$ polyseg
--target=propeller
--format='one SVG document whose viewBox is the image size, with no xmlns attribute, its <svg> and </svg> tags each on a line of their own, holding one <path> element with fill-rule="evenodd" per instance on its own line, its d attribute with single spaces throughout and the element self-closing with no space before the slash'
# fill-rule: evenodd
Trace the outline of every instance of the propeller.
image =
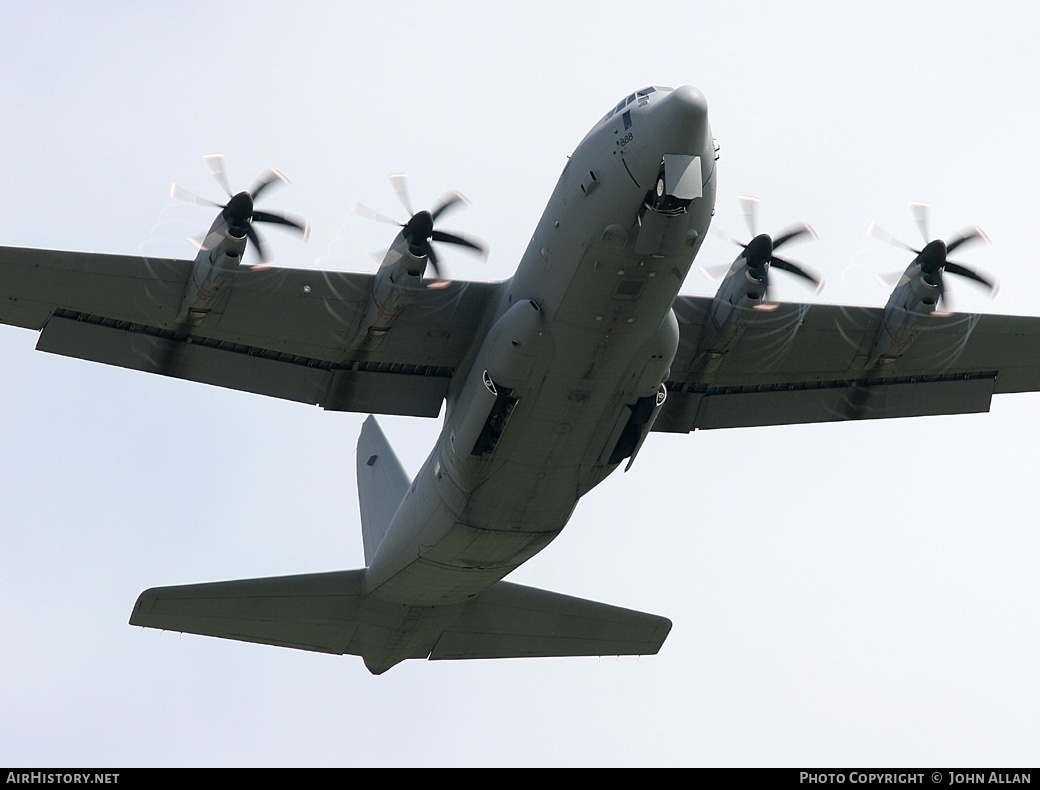
<svg viewBox="0 0 1040 790">
<path fill-rule="evenodd" d="M 407 189 L 407 176 L 403 173 L 393 173 L 389 177 L 393 190 L 409 215 L 409 219 L 405 223 L 388 217 L 356 201 L 353 206 L 354 213 L 367 218 L 401 227 L 401 232 L 413 256 L 427 258 L 437 281 L 429 287 L 443 287 L 448 281 L 443 275 L 438 256 L 432 242 L 455 244 L 478 252 L 485 260 L 488 252 L 483 244 L 454 233 L 438 230 L 434 226 L 438 218 L 446 212 L 464 204 L 468 205 L 468 201 L 461 193 L 451 192 L 442 197 L 432 209 L 413 212 Z"/>
<path fill-rule="evenodd" d="M 808 224 L 798 223 L 790 226 L 783 230 L 776 237 L 757 233 L 757 222 L 758 198 L 747 196 L 739 197 L 740 209 L 752 238 L 746 243 L 721 234 L 724 239 L 744 249 L 743 257 L 750 274 L 753 278 L 762 282 L 766 293 L 765 303 L 773 302 L 770 296 L 769 269 L 774 268 L 785 271 L 809 281 L 819 290 L 822 286 L 822 278 L 810 269 L 787 258 L 776 255 L 775 252 L 779 247 L 803 236 L 818 238 L 815 232 Z M 760 309 L 773 309 L 763 305 L 759 305 Z"/>
<path fill-rule="evenodd" d="M 198 205 L 206 205 L 221 209 L 221 214 L 232 234 L 238 237 L 246 236 L 256 249 L 263 267 L 269 260 L 266 246 L 253 226 L 253 222 L 266 222 L 297 230 L 306 238 L 309 234 L 309 225 L 303 220 L 281 212 L 255 210 L 255 203 L 270 186 L 288 182 L 287 178 L 277 170 L 267 169 L 258 176 L 249 190 L 233 194 L 224 167 L 224 155 L 219 153 L 206 154 L 204 160 L 207 168 L 230 199 L 226 203 L 221 204 L 191 193 L 175 184 L 171 185 L 171 197 Z"/>
<path fill-rule="evenodd" d="M 915 254 L 914 263 L 919 265 L 925 282 L 938 288 L 938 301 L 942 302 L 944 309 L 949 311 L 950 299 L 943 278 L 944 272 L 960 276 L 989 288 L 992 294 L 996 293 L 998 286 L 992 278 L 965 264 L 949 260 L 948 255 L 964 245 L 978 241 L 990 241 L 979 226 L 971 226 L 962 230 L 948 240 L 930 239 L 928 216 L 930 211 L 929 204 L 916 201 L 910 204 L 911 213 L 925 243 L 919 250 L 885 231 L 873 221 L 868 227 L 868 234 L 879 240 Z M 905 274 L 898 284 L 906 282 Z"/>
</svg>

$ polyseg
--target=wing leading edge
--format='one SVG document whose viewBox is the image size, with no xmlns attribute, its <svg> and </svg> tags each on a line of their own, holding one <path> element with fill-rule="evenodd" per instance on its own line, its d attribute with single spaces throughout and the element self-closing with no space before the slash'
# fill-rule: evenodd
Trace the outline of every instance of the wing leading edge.
<svg viewBox="0 0 1040 790">
<path fill-rule="evenodd" d="M 700 353 L 698 343 L 712 299 L 680 295 L 673 306 L 680 325 L 680 345 L 667 383 L 668 397 L 652 430 L 678 432 L 704 429 L 981 412 L 988 411 L 992 394 L 1040 390 L 1040 318 L 974 314 L 922 317 L 915 328 L 916 336 L 899 358 L 884 363 L 872 362 L 869 355 L 884 312 L 879 308 L 782 303 L 772 312 L 756 312 L 724 355 Z"/>
<path fill-rule="evenodd" d="M 210 315 L 196 325 L 177 323 L 179 308 L 193 266 L 191 261 L 0 247 L 0 322 L 41 331 L 38 350 L 341 410 L 436 417 L 453 372 L 461 364 L 497 295 L 497 283 L 453 282 L 444 289 L 421 289 L 388 331 L 358 344 L 359 325 L 372 300 L 373 275 L 280 268 L 239 272 Z"/>
</svg>

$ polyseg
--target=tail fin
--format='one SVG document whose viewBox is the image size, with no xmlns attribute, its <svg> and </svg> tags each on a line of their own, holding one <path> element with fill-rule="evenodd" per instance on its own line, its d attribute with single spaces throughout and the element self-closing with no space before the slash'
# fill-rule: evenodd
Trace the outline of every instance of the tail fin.
<svg viewBox="0 0 1040 790">
<path fill-rule="evenodd" d="M 365 562 L 369 565 L 394 515 L 410 484 L 408 477 L 374 417 L 370 415 L 365 421 L 357 444 L 357 478 Z"/>
</svg>

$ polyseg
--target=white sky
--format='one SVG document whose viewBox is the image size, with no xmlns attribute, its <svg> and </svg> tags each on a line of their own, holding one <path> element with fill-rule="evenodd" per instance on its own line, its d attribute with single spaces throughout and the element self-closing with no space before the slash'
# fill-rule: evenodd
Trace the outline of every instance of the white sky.
<svg viewBox="0 0 1040 790">
<path fill-rule="evenodd" d="M 137 593 L 150 586 L 360 567 L 362 560 L 352 453 L 364 415 L 342 414 L 33 352 L 35 333 L 0 327 L 0 536 L 0 764 L 39 766 L 268 765 L 556 765 L 1035 766 L 1040 760 L 1040 692 L 1037 681 L 1040 538 L 1036 517 L 1038 395 L 1000 396 L 989 415 L 652 436 L 629 474 L 616 474 L 582 502 L 564 535 L 511 579 L 670 617 L 675 627 L 658 657 L 405 663 L 376 678 L 358 660 L 131 628 L 126 622 Z M 780 273 L 775 279 L 782 298 L 883 305 L 887 295 L 872 276 L 904 268 L 907 256 L 864 235 L 870 219 L 910 242 L 919 241 L 906 204 L 930 200 L 935 236 L 978 222 L 994 241 L 958 256 L 997 275 L 1003 287 L 996 302 L 955 281 L 958 309 L 1035 315 L 1040 118 L 1039 7 L 1032 3 L 683 3 L 365 4 L 47 2 L 5 11 L 0 33 L 0 97 L 5 119 L 0 159 L 2 244 L 191 257 L 185 237 L 206 230 L 214 212 L 168 199 L 169 182 L 218 198 L 200 156 L 223 150 L 236 189 L 269 165 L 285 171 L 293 185 L 264 197 L 263 207 L 295 211 L 314 225 L 308 244 L 274 228 L 263 229 L 279 264 L 369 271 L 394 229 L 349 214 L 355 197 L 392 216 L 402 215 L 385 175 L 406 170 L 417 208 L 456 188 L 475 204 L 444 224 L 490 244 L 488 264 L 448 249 L 444 260 L 458 278 L 503 279 L 513 271 L 567 157 L 590 126 L 624 95 L 647 84 L 694 84 L 706 94 L 721 151 L 717 226 L 743 237 L 737 195 L 761 197 L 761 231 L 809 220 L 822 238 L 790 252 L 828 277 L 820 298 Z M 381 422 L 411 472 L 421 463 L 437 432 L 437 422 L 388 417 Z M 710 239 L 697 263 L 729 263 L 736 248 Z M 683 292 L 710 295 L 716 286 L 692 273 Z"/>
</svg>

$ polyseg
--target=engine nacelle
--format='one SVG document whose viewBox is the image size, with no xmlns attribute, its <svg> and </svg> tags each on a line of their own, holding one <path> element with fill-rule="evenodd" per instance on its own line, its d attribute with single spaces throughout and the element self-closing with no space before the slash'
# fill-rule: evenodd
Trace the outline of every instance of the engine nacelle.
<svg viewBox="0 0 1040 790">
<path fill-rule="evenodd" d="M 883 362 L 895 360 L 902 354 L 916 335 L 915 326 L 920 318 L 935 314 L 941 291 L 940 287 L 927 281 L 920 265 L 914 264 L 908 268 L 893 291 L 886 305 L 870 354 L 871 362 Z"/>
<path fill-rule="evenodd" d="M 178 323 L 198 324 L 211 312 L 223 292 L 233 280 L 241 263 L 247 242 L 247 235 L 236 236 L 220 216 L 212 225 L 195 259 L 182 302 L 178 317 Z"/>
<path fill-rule="evenodd" d="M 756 235 L 745 244 L 741 244 L 743 251 L 732 263 L 713 301 L 702 330 L 698 351 L 701 358 L 697 363 L 710 368 L 714 360 L 719 360 L 740 336 L 746 327 L 756 320 L 759 311 L 771 312 L 778 306 L 770 300 L 770 278 L 772 269 L 779 269 L 814 284 L 818 291 L 822 284 L 821 278 L 809 268 L 776 254 L 778 249 L 796 239 L 817 236 L 808 224 L 800 223 L 781 232 L 776 238 L 764 233 Z M 751 218 L 749 225 L 753 230 L 755 198 L 743 198 L 744 213 Z"/>
<path fill-rule="evenodd" d="M 422 278 L 428 262 L 427 256 L 415 256 L 402 234 L 398 234 L 374 276 L 370 302 L 360 322 L 351 345 L 351 349 L 370 349 L 391 330 L 394 323 L 406 306 L 412 302 L 416 293 L 422 286 Z"/>
<path fill-rule="evenodd" d="M 742 256 L 735 260 L 714 298 L 701 335 L 698 353 L 711 352 L 721 354 L 725 352 L 746 326 L 758 318 L 760 313 L 768 310 L 766 282 L 755 277 Z"/>
</svg>

